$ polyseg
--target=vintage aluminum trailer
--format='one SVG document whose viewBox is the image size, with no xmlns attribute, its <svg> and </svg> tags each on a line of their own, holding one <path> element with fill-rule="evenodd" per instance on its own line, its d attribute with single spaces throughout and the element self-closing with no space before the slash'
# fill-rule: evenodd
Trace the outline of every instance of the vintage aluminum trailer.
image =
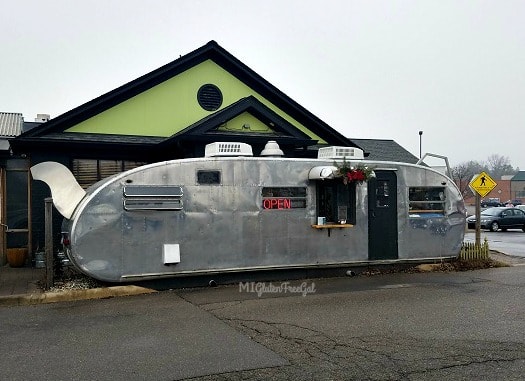
<svg viewBox="0 0 525 381">
<path fill-rule="evenodd" d="M 465 206 L 459 190 L 450 178 L 424 165 L 390 162 L 375 162 L 364 160 L 362 151 L 356 148 L 330 147 L 320 149 L 318 159 L 284 158 L 275 142 L 270 142 L 259 158 L 251 156 L 251 147 L 243 143 L 223 143 L 208 144 L 205 157 L 175 160 L 150 164 L 121 173 L 101 181 L 84 191 L 66 167 L 54 162 L 36 164 L 31 170 L 34 179 L 45 181 L 51 189 L 54 204 L 65 217 L 63 228 L 70 261 L 84 273 L 101 281 L 118 282 L 241 271 L 354 265 L 368 263 L 384 263 L 457 257 L 463 241 L 465 226 Z M 346 165 L 366 167 L 374 173 L 366 181 L 344 183 L 337 173 L 343 158 Z"/>
</svg>

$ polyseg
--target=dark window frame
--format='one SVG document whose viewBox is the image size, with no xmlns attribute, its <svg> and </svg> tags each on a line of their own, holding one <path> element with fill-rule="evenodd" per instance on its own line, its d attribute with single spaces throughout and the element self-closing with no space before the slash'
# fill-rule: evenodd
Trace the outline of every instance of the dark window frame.
<svg viewBox="0 0 525 381">
<path fill-rule="evenodd" d="M 326 224 L 338 223 L 343 220 L 348 224 L 356 224 L 356 205 L 357 201 L 356 186 L 355 182 L 344 184 L 341 179 L 335 179 L 331 180 L 316 181 L 316 213 L 317 217 L 326 217 Z"/>
<path fill-rule="evenodd" d="M 196 173 L 196 183 L 199 185 L 221 185 L 222 181 L 222 174 L 220 170 L 197 170 Z"/>
<path fill-rule="evenodd" d="M 416 216 L 441 215 L 445 215 L 446 195 L 446 188 L 443 186 L 413 186 L 408 189 L 409 216 Z"/>
</svg>

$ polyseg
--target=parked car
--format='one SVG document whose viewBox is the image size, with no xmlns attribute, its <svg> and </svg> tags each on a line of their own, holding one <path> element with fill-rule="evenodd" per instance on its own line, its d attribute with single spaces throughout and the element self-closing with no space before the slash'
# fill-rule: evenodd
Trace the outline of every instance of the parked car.
<svg viewBox="0 0 525 381">
<path fill-rule="evenodd" d="M 510 205 L 517 206 L 522 204 L 521 200 L 515 199 L 513 200 L 507 200 L 504 204 L 505 206 Z"/>
<path fill-rule="evenodd" d="M 480 228 L 492 231 L 498 231 L 500 228 L 503 232 L 511 228 L 515 228 L 522 229 L 525 233 L 525 211 L 518 208 L 504 207 L 494 207 L 481 211 Z M 467 224 L 469 229 L 475 229 L 476 218 L 475 215 L 466 218 Z"/>
<path fill-rule="evenodd" d="M 501 203 L 499 198 L 490 198 L 486 200 L 481 200 L 480 205 L 482 207 L 496 207 L 503 206 L 505 205 Z"/>
</svg>

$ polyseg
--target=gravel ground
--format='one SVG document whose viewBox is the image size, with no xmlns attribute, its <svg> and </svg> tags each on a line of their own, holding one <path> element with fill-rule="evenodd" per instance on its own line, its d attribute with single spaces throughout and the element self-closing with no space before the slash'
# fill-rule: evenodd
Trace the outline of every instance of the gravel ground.
<svg viewBox="0 0 525 381">
<path fill-rule="evenodd" d="M 54 286 L 50 288 L 47 292 L 58 292 L 72 290 L 90 289 L 94 288 L 103 287 L 104 285 L 98 281 L 83 274 L 79 273 L 72 269 L 68 269 L 68 271 L 62 276 L 54 280 Z"/>
</svg>

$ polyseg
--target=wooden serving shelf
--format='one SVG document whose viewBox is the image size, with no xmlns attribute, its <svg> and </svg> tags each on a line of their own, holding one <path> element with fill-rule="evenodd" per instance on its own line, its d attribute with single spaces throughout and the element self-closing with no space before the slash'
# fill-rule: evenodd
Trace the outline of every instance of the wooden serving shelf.
<svg viewBox="0 0 525 381">
<path fill-rule="evenodd" d="M 355 226 L 352 224 L 326 224 L 320 225 L 314 224 L 313 223 L 312 228 L 319 229 L 323 229 L 342 228 L 349 228 Z"/>
<path fill-rule="evenodd" d="M 325 224 L 321 225 L 315 224 L 311 225 L 312 228 L 322 230 L 326 230 L 328 234 L 328 237 L 330 237 L 331 229 L 339 229 L 350 228 L 354 226 L 353 224 L 342 224 L 328 223 L 330 224 Z"/>
</svg>

